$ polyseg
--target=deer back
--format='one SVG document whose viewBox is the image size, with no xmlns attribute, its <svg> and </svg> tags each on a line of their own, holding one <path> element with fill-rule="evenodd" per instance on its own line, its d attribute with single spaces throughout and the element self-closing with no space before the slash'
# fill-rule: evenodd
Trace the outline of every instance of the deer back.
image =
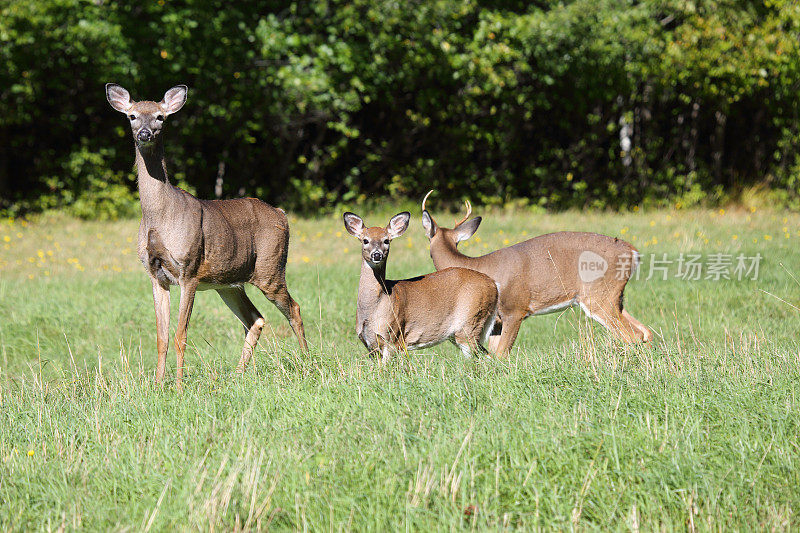
<svg viewBox="0 0 800 533">
<path fill-rule="evenodd" d="M 613 288 L 626 285 L 638 261 L 639 255 L 635 248 L 625 241 L 596 233 L 582 232 L 558 232 L 539 236 L 479 257 L 468 257 L 454 249 L 446 250 L 445 243 L 431 241 L 431 255 L 437 269 L 458 266 L 474 269 L 486 274 L 496 281 L 500 290 L 501 307 L 508 309 L 528 309 L 532 312 L 539 312 L 544 308 L 557 308 L 577 297 L 590 295 L 594 292 L 609 292 Z M 535 302 L 535 309 L 530 305 Z"/>
<path fill-rule="evenodd" d="M 495 283 L 489 276 L 476 271 L 463 268 L 450 268 L 415 278 L 392 282 L 386 297 L 388 304 L 377 308 L 375 330 L 388 332 L 392 343 L 400 341 L 411 349 L 436 344 L 451 337 L 476 320 L 484 320 L 497 309 L 498 292 Z"/>
</svg>

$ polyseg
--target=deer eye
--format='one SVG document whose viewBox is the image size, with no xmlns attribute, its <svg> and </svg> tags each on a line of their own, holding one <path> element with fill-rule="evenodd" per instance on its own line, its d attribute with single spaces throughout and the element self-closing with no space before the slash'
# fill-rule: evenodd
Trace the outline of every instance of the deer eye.
<svg viewBox="0 0 800 533">
<path fill-rule="evenodd" d="M 164 116 L 162 115 L 158 115 L 156 118 L 156 120 L 163 122 L 164 120 Z"/>
<path fill-rule="evenodd" d="M 389 245 L 390 242 L 389 239 L 386 239 L 382 242 L 386 245 Z"/>
<path fill-rule="evenodd" d="M 136 119 L 136 116 L 132 114 L 130 116 L 129 114 L 129 119 L 132 121 Z"/>
<path fill-rule="evenodd" d="M 369 240 L 365 238 L 364 240 L 363 238 L 363 244 L 365 244 L 365 245 L 369 243 Z"/>
</svg>

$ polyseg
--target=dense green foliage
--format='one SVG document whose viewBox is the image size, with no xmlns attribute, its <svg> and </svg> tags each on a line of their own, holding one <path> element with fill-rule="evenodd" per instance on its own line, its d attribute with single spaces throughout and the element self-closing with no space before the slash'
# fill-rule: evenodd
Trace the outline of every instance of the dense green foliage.
<svg viewBox="0 0 800 533">
<path fill-rule="evenodd" d="M 510 358 L 467 360 L 449 343 L 395 357 L 385 369 L 372 364 L 354 333 L 360 250 L 337 216 L 293 220 L 287 282 L 302 308 L 311 354 L 302 355 L 283 316 L 256 291 L 249 292 L 268 320 L 251 369 L 242 377 L 233 373 L 245 336 L 237 320 L 213 291 L 199 292 L 190 325 L 186 391 L 174 390 L 175 350 L 169 346 L 167 385 L 154 385 L 155 343 L 152 289 L 134 250 L 137 221 L 83 222 L 61 216 L 10 223 L 0 219 L 0 441 L 0 530 L 185 531 L 307 530 L 312 531 L 796 531 L 800 525 L 800 358 L 797 332 L 800 327 L 800 214 L 767 210 L 741 211 L 662 210 L 609 216 L 603 212 L 546 214 L 480 209 L 485 218 L 477 234 L 460 245 L 471 255 L 557 228 L 590 229 L 632 240 L 643 253 L 642 278 L 628 284 L 625 308 L 655 331 L 653 344 L 625 350 L 576 310 L 526 320 Z M 715 253 L 763 255 L 758 280 L 681 280 L 672 264 L 669 279 L 646 279 L 651 257 Z M 391 277 L 413 276 L 432 269 L 418 215 L 407 233 L 393 243 L 387 271 Z M 384 222 L 400 207 L 386 204 L 381 213 L 359 211 L 370 225 Z M 178 304 L 177 287 L 172 290 L 173 332 Z"/>
<path fill-rule="evenodd" d="M 584 0 L 399 2 L 392 0 L 277 2 L 160 1 L 140 3 L 78 0 L 3 0 L 0 6 L 0 209 L 15 210 L 67 204 L 81 216 L 114 216 L 132 210 L 131 143 L 125 121 L 106 104 L 102 85 L 110 80 L 126 86 L 137 99 L 157 99 L 174 83 L 190 84 L 189 105 L 168 124 L 168 149 L 173 177 L 211 198 L 219 176 L 222 196 L 248 194 L 298 209 L 393 195 L 418 197 L 429 188 L 490 203 L 520 199 L 546 207 L 628 205 L 645 201 L 690 203 L 735 195 L 747 186 L 764 185 L 796 200 L 799 180 L 800 6 L 794 0 Z"/>
</svg>

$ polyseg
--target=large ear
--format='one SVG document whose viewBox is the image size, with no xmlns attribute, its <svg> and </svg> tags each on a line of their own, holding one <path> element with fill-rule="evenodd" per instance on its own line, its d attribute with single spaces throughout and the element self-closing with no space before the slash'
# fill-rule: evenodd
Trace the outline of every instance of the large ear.
<svg viewBox="0 0 800 533">
<path fill-rule="evenodd" d="M 394 239 L 400 236 L 405 232 L 409 225 L 411 214 L 408 212 L 403 212 L 393 216 L 386 228 L 389 235 L 390 239 Z"/>
<path fill-rule="evenodd" d="M 160 103 L 163 110 L 166 115 L 170 115 L 177 112 L 182 108 L 186 101 L 188 93 L 188 87 L 185 85 L 177 85 L 168 90 L 165 94 L 163 99 Z"/>
<path fill-rule="evenodd" d="M 430 215 L 427 210 L 424 210 L 422 214 L 422 223 L 425 230 L 426 236 L 430 239 L 435 235 L 437 230 L 437 226 Z"/>
<path fill-rule="evenodd" d="M 461 224 L 454 229 L 456 236 L 456 242 L 460 242 L 469 238 L 476 232 L 481 222 L 481 217 L 476 217 L 472 219 Z"/>
<path fill-rule="evenodd" d="M 365 225 L 362 219 L 353 213 L 349 212 L 345 212 L 343 215 L 344 225 L 346 230 L 352 235 L 360 239 L 363 232 L 365 228 Z"/>
<path fill-rule="evenodd" d="M 105 87 L 107 100 L 112 107 L 119 112 L 126 113 L 130 108 L 132 104 L 129 92 L 120 85 L 112 83 L 107 83 Z"/>
</svg>

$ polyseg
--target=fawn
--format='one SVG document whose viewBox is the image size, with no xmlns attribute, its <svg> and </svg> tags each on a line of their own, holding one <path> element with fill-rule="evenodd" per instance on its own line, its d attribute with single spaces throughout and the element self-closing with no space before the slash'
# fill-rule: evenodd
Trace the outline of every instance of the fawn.
<svg viewBox="0 0 800 533">
<path fill-rule="evenodd" d="M 494 323 L 498 299 L 497 287 L 491 278 L 476 271 L 463 268 L 449 268 L 422 276 L 401 280 L 386 280 L 386 266 L 391 241 L 404 233 L 409 225 L 410 213 L 404 212 L 393 216 L 386 227 L 366 227 L 362 219 L 353 213 L 347 212 L 342 216 L 346 230 L 361 242 L 362 262 L 357 303 L 357 335 L 370 351 L 381 353 L 383 364 L 389 360 L 392 351 L 411 350 L 431 346 L 449 340 L 459 347 L 467 357 L 475 353 L 487 353 L 483 345 Z"/>
</svg>

